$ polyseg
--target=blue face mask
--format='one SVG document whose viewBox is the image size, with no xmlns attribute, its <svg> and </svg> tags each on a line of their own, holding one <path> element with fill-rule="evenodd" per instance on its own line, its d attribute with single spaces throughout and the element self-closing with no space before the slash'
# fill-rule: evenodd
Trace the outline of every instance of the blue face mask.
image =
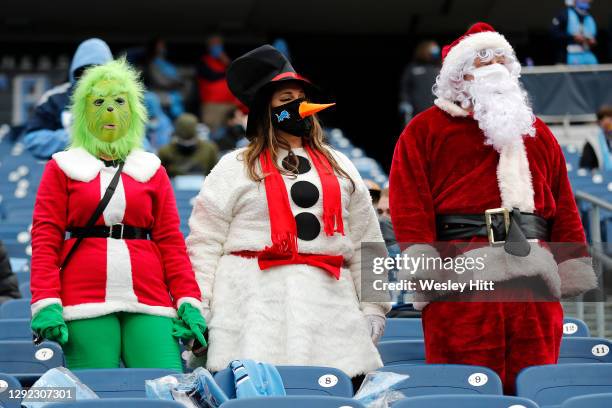
<svg viewBox="0 0 612 408">
<path fill-rule="evenodd" d="M 583 11 L 588 11 L 590 8 L 590 2 L 586 1 L 581 1 L 577 0 L 575 4 L 575 7 L 580 10 Z"/>
<path fill-rule="evenodd" d="M 440 57 L 440 47 L 438 46 L 433 46 L 432 48 L 431 46 L 430 52 L 431 56 L 436 59 Z"/>
<path fill-rule="evenodd" d="M 223 45 L 221 44 L 215 44 L 209 48 L 209 52 L 211 56 L 215 58 L 219 58 L 223 52 Z"/>
</svg>

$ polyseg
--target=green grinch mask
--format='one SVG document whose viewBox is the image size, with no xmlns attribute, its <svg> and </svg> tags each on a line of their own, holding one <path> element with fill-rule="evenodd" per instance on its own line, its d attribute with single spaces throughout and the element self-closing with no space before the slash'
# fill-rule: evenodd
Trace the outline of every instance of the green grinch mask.
<svg viewBox="0 0 612 408">
<path fill-rule="evenodd" d="M 124 160 L 133 149 L 141 147 L 145 131 L 145 125 L 147 118 L 147 113 L 143 103 L 143 88 L 138 79 L 138 74 L 123 60 L 116 60 L 103 65 L 90 68 L 86 71 L 78 82 L 72 98 L 72 111 L 74 120 L 72 130 L 72 147 L 81 147 L 97 157 L 104 156 Z"/>
<path fill-rule="evenodd" d="M 88 129 L 91 134 L 101 141 L 109 143 L 114 142 L 124 137 L 129 129 L 131 114 L 126 93 L 116 91 L 117 85 L 115 81 L 102 81 L 95 86 L 92 93 L 87 99 L 87 105 L 86 116 L 88 124 Z"/>
</svg>

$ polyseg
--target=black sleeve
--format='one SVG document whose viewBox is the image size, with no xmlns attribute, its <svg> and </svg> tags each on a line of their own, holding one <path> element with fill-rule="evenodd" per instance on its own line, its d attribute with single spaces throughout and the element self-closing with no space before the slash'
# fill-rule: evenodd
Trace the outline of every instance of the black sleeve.
<svg viewBox="0 0 612 408">
<path fill-rule="evenodd" d="M 26 124 L 24 133 L 27 133 L 42 129 L 55 130 L 63 128 L 61 121 L 61 113 L 63 109 L 57 106 L 53 98 L 49 98 L 47 101 L 36 107 L 33 113 L 28 120 Z"/>
<path fill-rule="evenodd" d="M 12 271 L 7 251 L 0 240 L 0 303 L 12 299 L 20 298 L 21 296 L 18 286 L 18 281 L 16 275 Z"/>
<path fill-rule="evenodd" d="M 210 81 L 215 81 L 223 79 L 226 75 L 225 72 L 221 72 L 212 70 L 204 61 L 200 61 L 197 66 L 197 73 L 198 77 Z"/>
<path fill-rule="evenodd" d="M 587 142 L 584 147 L 579 163 L 579 168 L 583 168 L 591 170 L 591 169 L 595 169 L 599 168 L 599 164 L 597 156 L 594 149 L 591 144 Z"/>
<path fill-rule="evenodd" d="M 567 32 L 568 12 L 565 8 L 560 14 L 553 18 L 551 28 L 551 35 L 555 40 L 564 42 L 567 46 L 567 42 L 572 38 Z"/>
</svg>

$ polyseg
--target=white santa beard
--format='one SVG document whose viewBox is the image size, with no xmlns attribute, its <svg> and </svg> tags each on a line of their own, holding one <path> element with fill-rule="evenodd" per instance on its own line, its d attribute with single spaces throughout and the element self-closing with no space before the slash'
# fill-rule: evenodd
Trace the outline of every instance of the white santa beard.
<svg viewBox="0 0 612 408">
<path fill-rule="evenodd" d="M 474 117 L 478 122 L 486 137 L 485 143 L 494 147 L 497 151 L 501 151 L 504 146 L 517 142 L 525 135 L 535 136 L 534 124 L 535 118 L 527 99 L 527 94 L 520 86 L 518 79 L 511 77 L 504 79 L 496 77 L 490 79 L 484 78 L 476 79 L 469 84 L 468 90 L 473 103 Z"/>
</svg>

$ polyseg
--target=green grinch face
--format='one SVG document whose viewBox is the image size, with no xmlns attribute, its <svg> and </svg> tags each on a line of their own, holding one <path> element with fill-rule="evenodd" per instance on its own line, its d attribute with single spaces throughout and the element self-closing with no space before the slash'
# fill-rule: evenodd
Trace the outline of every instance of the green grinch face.
<svg viewBox="0 0 612 408">
<path fill-rule="evenodd" d="M 91 93 L 87 98 L 87 105 L 86 116 L 89 132 L 98 139 L 104 142 L 110 143 L 120 139 L 125 136 L 129 128 L 131 117 L 131 113 L 126 93 L 121 90 L 118 83 L 114 81 L 101 81 L 95 85 Z"/>
</svg>

